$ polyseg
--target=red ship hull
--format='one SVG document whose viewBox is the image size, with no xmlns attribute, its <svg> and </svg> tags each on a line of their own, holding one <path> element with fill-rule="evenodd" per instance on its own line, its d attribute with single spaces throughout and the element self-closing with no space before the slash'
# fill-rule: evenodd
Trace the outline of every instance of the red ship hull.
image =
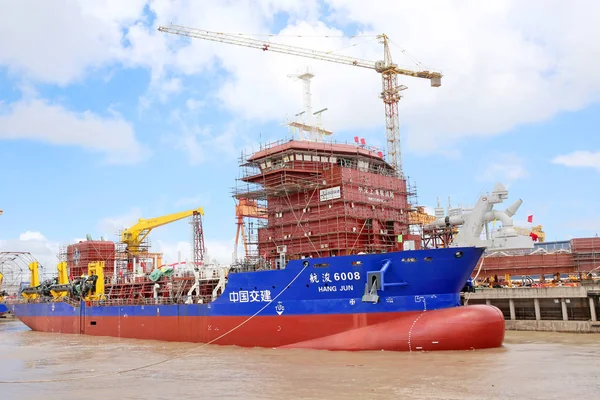
<svg viewBox="0 0 600 400">
<path fill-rule="evenodd" d="M 422 312 L 416 312 L 290 316 L 267 316 L 250 318 L 242 316 L 194 317 L 172 316 L 133 317 L 129 316 L 109 317 L 94 317 L 94 325 L 82 322 L 80 317 L 67 317 L 21 316 L 22 322 L 36 331 L 130 338 L 245 346 L 324 349 L 331 350 L 385 350 L 402 351 L 465 350 L 501 347 L 504 337 L 504 318 L 500 310 L 493 306 L 473 305 Z"/>
</svg>

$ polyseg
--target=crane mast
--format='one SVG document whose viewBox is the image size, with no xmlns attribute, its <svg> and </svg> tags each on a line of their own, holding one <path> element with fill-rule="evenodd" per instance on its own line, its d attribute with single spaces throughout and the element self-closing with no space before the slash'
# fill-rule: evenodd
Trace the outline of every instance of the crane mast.
<svg viewBox="0 0 600 400">
<path fill-rule="evenodd" d="M 226 33 L 214 32 L 177 25 L 170 25 L 169 27 L 159 26 L 157 31 L 183 36 L 242 46 L 269 51 L 360 67 L 374 70 L 382 75 L 382 88 L 381 97 L 384 103 L 386 119 L 386 136 L 387 158 L 388 163 L 394 167 L 399 177 L 403 178 L 399 122 L 398 103 L 401 97 L 400 92 L 408 88 L 403 85 L 399 86 L 397 76 L 401 75 L 429 79 L 433 88 L 441 86 L 441 73 L 424 70 L 416 71 L 400 68 L 395 64 L 393 64 L 387 35 L 383 34 L 376 36 L 384 46 L 384 60 L 375 62 L 352 57 L 313 50 L 300 47 L 268 42 L 261 40 Z"/>
</svg>

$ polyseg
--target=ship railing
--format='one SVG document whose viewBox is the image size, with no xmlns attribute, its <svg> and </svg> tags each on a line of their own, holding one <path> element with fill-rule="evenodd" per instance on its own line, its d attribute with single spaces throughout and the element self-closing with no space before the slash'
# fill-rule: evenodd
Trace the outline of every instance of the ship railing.
<svg viewBox="0 0 600 400">
<path fill-rule="evenodd" d="M 55 300 L 60 301 L 62 301 L 74 307 L 79 306 L 80 302 L 78 302 L 80 301 L 70 297 L 63 297 Z"/>
<path fill-rule="evenodd" d="M 6 299 L 5 303 L 10 304 L 36 303 L 64 302 L 69 304 L 75 306 L 79 305 L 79 301 L 75 299 L 68 297 L 60 297 L 56 298 L 49 296 L 42 296 L 32 299 L 28 299 L 21 297 Z"/>
<path fill-rule="evenodd" d="M 84 300 L 86 306 L 96 305 L 107 306 L 143 305 L 160 305 L 195 304 L 206 304 L 213 301 L 213 295 L 191 296 L 184 295 L 177 297 L 159 297 L 155 298 L 151 297 L 131 298 L 108 298 L 100 300 Z M 43 303 L 50 303 L 63 302 L 74 307 L 79 307 L 82 300 L 66 296 L 61 298 L 45 297 L 39 297 L 35 299 L 16 298 L 10 299 L 5 299 L 5 304 Z"/>
<path fill-rule="evenodd" d="M 183 296 L 181 297 L 169 297 L 147 298 L 129 298 L 125 299 L 121 298 L 99 300 L 87 301 L 85 305 L 110 306 L 146 305 L 150 306 L 157 305 L 170 305 L 185 304 L 188 296 Z M 208 295 L 209 296 L 200 296 L 201 302 L 199 302 L 204 304 L 212 302 L 212 296 Z M 197 304 L 199 297 L 194 295 L 191 300 L 192 303 Z"/>
</svg>

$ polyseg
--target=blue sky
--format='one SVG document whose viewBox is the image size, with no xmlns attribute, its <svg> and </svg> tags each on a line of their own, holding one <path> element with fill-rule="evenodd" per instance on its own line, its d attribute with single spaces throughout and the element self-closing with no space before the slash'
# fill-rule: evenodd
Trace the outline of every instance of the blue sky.
<svg viewBox="0 0 600 400">
<path fill-rule="evenodd" d="M 97 3 L 68 1 L 56 6 L 54 13 L 70 22 L 55 27 L 49 14 L 27 2 L 0 5 L 0 96 L 0 228 L 0 250 L 29 250 L 50 263 L 59 243 L 68 243 L 87 235 L 116 239 L 115 232 L 141 217 L 151 217 L 201 206 L 205 208 L 204 226 L 209 253 L 224 263 L 230 259 L 235 231 L 232 189 L 238 176 L 237 162 L 241 151 L 262 142 L 286 137 L 285 119 L 302 109 L 301 85 L 286 76 L 307 65 L 314 69 L 313 108 L 329 107 L 323 122 L 334 130 L 337 140 L 350 141 L 356 134 L 381 147 L 385 136 L 379 76 L 371 71 L 198 40 L 192 42 L 155 31 L 158 24 L 176 23 L 218 31 L 280 34 L 276 41 L 324 50 L 330 49 L 372 60 L 380 58 L 382 48 L 373 40 L 337 37 L 359 33 L 372 37 L 383 30 L 400 46 L 391 46 L 396 63 L 410 65 L 401 50 L 444 72 L 443 86 L 436 89 L 410 78 L 400 80 L 409 87 L 400 105 L 404 170 L 417 185 L 420 204 L 434 207 L 438 196 L 445 206 L 449 195 L 455 204 L 473 204 L 482 191 L 490 191 L 498 180 L 508 185 L 512 199 L 525 201 L 515 220 L 523 225 L 528 213 L 545 229 L 548 241 L 600 234 L 600 201 L 597 196 L 600 179 L 600 95 L 600 80 L 595 76 L 600 62 L 592 43 L 580 40 L 600 32 L 582 4 L 548 10 L 535 1 L 522 10 L 511 0 L 493 9 L 474 4 L 442 5 L 436 12 L 396 1 L 378 10 L 365 10 L 358 1 L 233 1 L 229 3 L 139 0 L 121 4 L 115 0 Z M 185 220 L 154 230 L 151 241 L 172 260 L 180 249 L 186 255 L 190 232 Z M 560 27 L 576 20 L 565 35 Z"/>
</svg>

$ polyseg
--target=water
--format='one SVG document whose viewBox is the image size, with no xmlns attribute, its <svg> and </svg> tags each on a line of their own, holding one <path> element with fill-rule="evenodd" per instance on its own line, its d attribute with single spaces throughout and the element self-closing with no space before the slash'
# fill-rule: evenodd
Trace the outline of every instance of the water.
<svg viewBox="0 0 600 400">
<path fill-rule="evenodd" d="M 0 383 L 0 399 L 16 400 L 37 398 L 69 400 L 74 399 L 238 399 L 561 399 L 600 399 L 600 336 L 596 335 L 525 332 L 507 332 L 505 346 L 498 349 L 454 352 L 410 353 L 386 352 L 337 352 L 302 350 L 251 349 L 232 347 L 68 335 L 33 332 L 17 321 L 0 321 L 0 380 L 56 380 L 75 377 L 73 381 L 12 384 Z M 117 375 L 115 371 L 141 367 L 169 359 L 159 364 Z"/>
</svg>

